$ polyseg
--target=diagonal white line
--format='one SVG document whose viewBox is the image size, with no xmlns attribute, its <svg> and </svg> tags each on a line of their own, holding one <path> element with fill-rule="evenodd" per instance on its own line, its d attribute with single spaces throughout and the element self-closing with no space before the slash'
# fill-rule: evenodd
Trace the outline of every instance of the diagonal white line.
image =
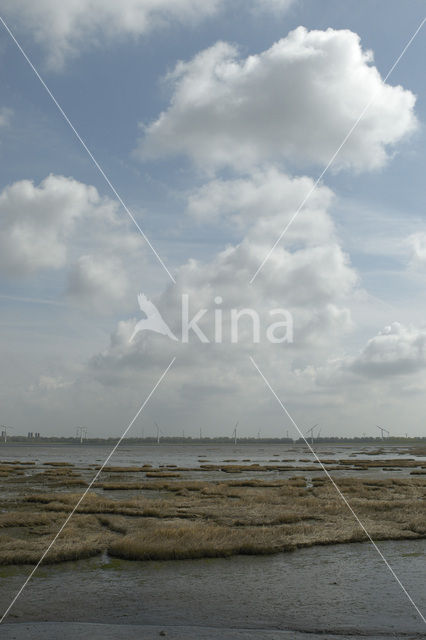
<svg viewBox="0 0 426 640">
<path fill-rule="evenodd" d="M 129 217 L 138 230 L 173 283 L 177 283 L 167 267 L 145 233 L 140 226 L 137 221 L 96 159 L 78 132 L 61 106 L 32 62 L 2 17 L 0 15 L 0 21 L 9 35 L 44 88 L 64 119 L 71 129 L 89 156 L 95 166 Z"/>
<path fill-rule="evenodd" d="M 383 561 L 398 584 L 424 623 L 426 624 L 426 618 L 418 607 L 385 557 L 380 549 L 374 541 L 362 522 L 332 477 L 329 473 L 320 459 L 290 414 L 287 409 L 274 390 L 265 376 L 256 363 L 253 357 L 249 356 L 250 360 L 281 407 L 317 461 L 337 492 L 340 497 L 351 513 L 380 557 Z"/>
<path fill-rule="evenodd" d="M 33 568 L 23 584 L 3 614 L 0 620 L 0 624 L 4 621 L 6 617 L 43 561 L 70 520 L 106 465 L 113 455 L 122 441 L 158 387 L 166 375 L 173 364 L 176 358 L 173 357 L 167 368 L 162 374 L 146 398 L 133 418 L 128 425 L 116 444 L 111 451 L 91 481 L 86 489 L 77 502 L 48 546 L 37 563 Z"/>
<path fill-rule="evenodd" d="M 306 203 L 317 188 L 318 185 L 356 128 L 378 95 L 378 91 L 376 91 L 365 106 L 356 120 L 343 139 L 339 146 L 333 154 L 325 167 L 307 194 L 304 198 L 296 211 L 292 216 L 275 242 L 250 280 L 250 284 L 252 284 L 263 267 L 268 260 L 275 249 Z M 402 51 L 389 70 L 383 81 L 384 84 L 392 73 L 414 40 L 426 21 L 426 16 L 421 22 L 405 46 Z"/>
</svg>

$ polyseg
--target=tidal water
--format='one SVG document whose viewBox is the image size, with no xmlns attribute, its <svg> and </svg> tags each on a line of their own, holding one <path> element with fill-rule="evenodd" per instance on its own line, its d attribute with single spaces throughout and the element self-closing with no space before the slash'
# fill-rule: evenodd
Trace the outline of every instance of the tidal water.
<svg viewBox="0 0 426 640">
<path fill-rule="evenodd" d="M 309 548 L 275 556 L 160 562 L 129 562 L 106 557 L 43 567 L 37 572 L 17 602 L 0 633 L 2 638 L 67 638 L 84 636 L 98 638 L 155 638 L 162 629 L 171 638 L 292 638 L 296 640 L 338 638 L 426 638 L 425 625 L 402 589 L 371 545 L 356 544 Z M 426 540 L 380 542 L 380 549 L 420 610 L 426 611 L 426 595 L 424 587 L 426 560 Z M 0 568 L 0 605 L 3 611 L 30 571 L 29 567 Z M 92 623 L 84 629 L 70 623 Z"/>
<path fill-rule="evenodd" d="M 311 465 L 315 458 L 305 444 L 265 444 L 261 443 L 239 444 L 170 444 L 166 443 L 154 444 L 132 445 L 121 443 L 108 464 L 122 466 L 141 465 L 148 462 L 155 466 L 171 464 L 179 466 L 198 466 L 205 463 L 219 464 L 230 460 L 240 463 L 247 461 L 260 464 L 284 462 L 296 466 L 307 464 Z M 115 443 L 108 445 L 96 445 L 84 444 L 74 445 L 34 443 L 30 444 L 0 443 L 0 460 L 9 461 L 15 460 L 32 461 L 39 463 L 55 461 L 70 462 L 80 465 L 101 464 L 107 458 Z M 426 462 L 426 456 L 418 456 L 409 451 L 410 447 L 395 445 L 355 445 L 318 444 L 314 442 L 313 447 L 320 458 L 335 459 L 351 457 L 355 460 L 372 460 L 372 452 L 383 451 L 374 455 L 374 459 L 385 460 L 391 458 L 405 459 L 412 458 Z"/>
</svg>

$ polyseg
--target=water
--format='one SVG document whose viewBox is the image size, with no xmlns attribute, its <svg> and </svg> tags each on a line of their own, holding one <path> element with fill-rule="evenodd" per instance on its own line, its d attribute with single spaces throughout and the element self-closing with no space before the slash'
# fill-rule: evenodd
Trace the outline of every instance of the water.
<svg viewBox="0 0 426 640">
<path fill-rule="evenodd" d="M 109 463 L 118 466 L 129 466 L 150 463 L 155 466 L 173 464 L 180 466 L 198 466 L 205 463 L 220 464 L 227 460 L 233 460 L 237 463 L 242 463 L 249 458 L 252 463 L 265 464 L 287 462 L 296 466 L 311 465 L 315 458 L 304 444 L 293 445 L 252 443 L 246 444 L 161 444 L 130 445 L 120 444 Z M 9 461 L 15 460 L 40 462 L 57 461 L 70 462 L 80 465 L 86 465 L 103 462 L 112 450 L 114 443 L 107 445 L 92 445 L 88 444 L 74 445 L 36 443 L 26 444 L 7 443 L 0 445 L 0 460 Z M 354 461 L 361 460 L 372 460 L 374 456 L 368 455 L 373 451 L 378 451 L 378 444 L 364 446 L 325 444 L 314 444 L 314 448 L 320 458 L 335 459 L 352 457 Z M 426 463 L 426 456 L 418 456 L 406 452 L 407 447 L 401 447 L 397 445 L 387 445 L 380 448 L 384 453 L 375 455 L 374 459 L 386 460 L 395 458 L 402 459 L 413 458 Z M 303 463 L 300 458 L 309 460 Z"/>
<path fill-rule="evenodd" d="M 100 558 L 41 568 L 17 602 L 8 621 L 15 623 L 6 629 L 11 634 L 2 637 L 18 637 L 16 623 L 23 621 L 76 622 L 129 625 L 139 625 L 139 638 L 150 637 L 141 631 L 165 629 L 170 637 L 201 638 L 306 638 L 371 638 L 409 638 L 426 637 L 424 624 L 375 550 L 368 543 L 302 549 L 296 552 L 273 556 L 165 562 L 130 562 Z M 380 547 L 391 565 L 419 607 L 425 611 L 424 571 L 426 555 L 426 540 L 381 543 Z M 0 604 L 3 610 L 29 573 L 27 567 L 0 568 Z M 179 629 L 186 631 L 183 636 L 175 635 Z"/>
<path fill-rule="evenodd" d="M 323 476 L 324 472 L 306 445 L 253 443 L 247 444 L 158 444 L 130 445 L 121 443 L 107 464 L 115 466 L 140 466 L 150 463 L 153 467 L 170 466 L 182 467 L 190 470 L 182 472 L 182 479 L 223 480 L 225 475 L 219 470 L 207 471 L 200 469 L 201 465 L 248 465 L 252 464 L 289 466 L 288 471 L 257 471 L 254 477 L 252 471 L 244 470 L 238 475 L 238 479 L 290 477 L 297 474 L 306 476 L 308 481 L 313 477 Z M 82 474 L 86 481 L 90 482 L 96 471 L 92 467 L 102 465 L 110 453 L 114 445 L 93 445 L 87 444 L 77 445 L 24 443 L 20 444 L 0 444 L 0 461 L 11 461 L 15 460 L 36 462 L 36 466 L 26 472 L 27 476 L 42 467 L 45 462 L 67 462 L 86 469 Z M 340 459 L 350 459 L 356 465 L 357 461 L 387 460 L 394 459 L 403 461 L 409 458 L 417 460 L 419 468 L 426 465 L 426 457 L 407 452 L 407 448 L 396 445 L 388 445 L 381 447 L 382 453 L 370 455 L 378 450 L 377 444 L 357 446 L 350 444 L 314 444 L 315 451 L 320 458 L 337 464 Z M 335 478 L 362 473 L 363 478 L 397 476 L 408 477 L 413 468 L 398 467 L 396 463 L 394 468 L 373 467 L 362 471 L 352 470 L 346 466 L 339 470 L 333 469 L 332 473 Z M 312 466 L 317 466 L 318 470 L 312 470 Z M 128 475 L 129 480 L 135 479 Z"/>
</svg>

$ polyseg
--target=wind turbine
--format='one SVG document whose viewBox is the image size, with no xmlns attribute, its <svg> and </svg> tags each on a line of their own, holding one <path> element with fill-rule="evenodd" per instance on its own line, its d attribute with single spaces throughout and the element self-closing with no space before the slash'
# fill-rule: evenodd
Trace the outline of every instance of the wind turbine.
<svg viewBox="0 0 426 640">
<path fill-rule="evenodd" d="M 8 427 L 4 425 L 1 425 L 2 431 L 2 435 L 4 439 L 4 443 L 7 443 L 7 430 L 13 430 L 13 428 L 12 427 Z"/>
<path fill-rule="evenodd" d="M 382 441 L 384 438 L 384 431 L 387 435 L 388 438 L 390 435 L 390 431 L 385 428 L 378 425 L 376 425 L 379 430 L 380 430 L 381 434 Z"/>
<path fill-rule="evenodd" d="M 314 426 L 310 428 L 307 432 L 307 435 L 308 437 L 310 433 L 311 435 L 311 444 L 315 443 L 314 442 L 314 431 L 318 424 L 315 424 Z"/>
<path fill-rule="evenodd" d="M 160 443 L 161 436 L 165 436 L 166 435 L 159 426 L 157 422 L 155 421 L 154 423 L 156 427 L 157 435 L 157 444 L 161 444 Z"/>
<path fill-rule="evenodd" d="M 239 422 L 240 421 L 237 421 L 234 428 L 232 435 L 232 436 L 234 439 L 234 445 L 237 445 L 237 429 Z"/>
<path fill-rule="evenodd" d="M 81 427 L 81 426 L 76 429 L 76 434 L 77 438 L 80 437 L 80 443 L 81 445 L 86 437 L 87 439 L 87 428 L 85 427 Z"/>
</svg>

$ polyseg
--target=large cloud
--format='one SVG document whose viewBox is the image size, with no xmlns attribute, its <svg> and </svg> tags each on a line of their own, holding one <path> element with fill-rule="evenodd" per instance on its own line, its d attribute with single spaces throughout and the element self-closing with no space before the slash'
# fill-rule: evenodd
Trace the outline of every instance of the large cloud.
<svg viewBox="0 0 426 640">
<path fill-rule="evenodd" d="M 203 281 L 208 283 L 215 295 L 228 296 L 230 303 L 249 304 L 255 295 L 259 295 L 270 302 L 295 307 L 306 307 L 312 312 L 320 306 L 334 303 L 345 299 L 356 283 L 356 275 L 342 249 L 328 210 L 333 199 L 333 192 L 325 186 L 319 187 L 307 203 L 303 216 L 299 216 L 290 227 L 282 247 L 278 247 L 259 276 L 259 282 L 257 287 L 246 286 L 250 279 L 250 272 L 256 269 L 274 239 L 290 220 L 297 205 L 312 188 L 313 182 L 309 177 L 292 178 L 274 168 L 270 168 L 240 179 L 228 180 L 213 180 L 189 195 L 188 212 L 199 219 L 248 228 L 238 245 L 230 246 L 218 254 L 210 264 L 203 264 L 191 262 L 181 268 L 177 275 L 187 284 L 192 280 L 194 292 L 198 290 Z"/>
<path fill-rule="evenodd" d="M 340 245 L 327 209 L 332 197 L 331 191 L 324 187 L 319 188 L 309 206 L 306 220 L 295 223 L 286 247 L 279 247 L 254 286 L 248 284 L 250 275 L 278 230 L 291 216 L 294 202 L 313 185 L 309 178 L 292 179 L 272 169 L 261 175 L 256 174 L 243 180 L 214 181 L 189 199 L 198 213 L 206 207 L 213 218 L 230 213 L 250 222 L 249 229 L 238 244 L 228 246 L 210 260 L 190 260 L 176 271 L 176 285 L 170 285 L 154 300 L 164 319 L 177 336 L 181 335 L 181 294 L 189 295 L 190 319 L 201 309 L 208 310 L 197 324 L 212 344 L 202 344 L 194 333 L 190 334 L 189 344 L 180 345 L 163 336 L 147 332 L 138 334 L 133 342 L 129 342 L 138 318 L 120 322 L 107 349 L 91 360 L 91 375 L 106 384 L 119 385 L 120 380 L 146 375 L 146 370 L 167 364 L 173 351 L 180 353 L 176 366 L 181 384 L 197 381 L 197 395 L 205 382 L 205 393 L 213 382 L 225 378 L 243 394 L 247 377 L 252 378 L 247 355 L 255 349 L 271 364 L 278 375 L 291 371 L 292 360 L 307 354 L 310 360 L 315 359 L 312 349 L 322 352 L 337 344 L 352 326 L 348 304 L 357 286 L 357 277 Z M 264 331 L 274 320 L 269 311 L 279 308 L 290 311 L 294 320 L 294 343 L 269 344 Z M 254 345 L 251 322 L 247 318 L 240 323 L 239 344 L 231 344 L 230 319 L 231 309 L 241 310 L 251 308 L 259 315 L 261 328 L 260 344 Z M 215 311 L 221 308 L 222 344 L 215 344 Z M 267 187 L 276 182 L 280 183 L 280 203 L 272 197 Z M 214 201 L 208 198 L 211 190 L 215 193 Z M 255 216 L 260 207 L 263 216 Z"/>
<path fill-rule="evenodd" d="M 179 62 L 168 78 L 173 92 L 169 107 L 153 122 L 143 127 L 144 135 L 139 144 L 139 154 L 143 157 L 153 157 L 168 154 L 186 153 L 197 163 L 206 167 L 231 166 L 239 170 L 265 161 L 280 160 L 306 166 L 312 163 L 326 164 L 373 95 L 374 101 L 335 161 L 335 167 L 351 167 L 362 170 L 380 167 L 386 162 L 390 148 L 415 129 L 416 121 L 413 111 L 415 98 L 411 91 L 384 83 L 377 69 L 371 65 L 372 53 L 361 48 L 359 36 L 348 30 L 308 31 L 300 26 L 262 53 L 242 58 L 235 46 L 221 42 L 201 52 L 188 62 Z"/>
<path fill-rule="evenodd" d="M 55 0 L 3 0 L 2 11 L 6 17 L 16 21 L 30 32 L 34 39 L 47 50 L 49 66 L 60 68 L 67 58 L 77 56 L 81 51 L 113 41 L 130 37 L 134 38 L 144 35 L 157 28 L 172 24 L 193 24 L 216 13 L 219 8 L 228 6 L 224 0 L 126 0 L 68 0 L 62 2 Z M 287 9 L 295 0 L 243 0 L 242 4 L 238 0 L 239 9 L 243 9 L 244 5 L 274 12 L 281 12 Z"/>
<path fill-rule="evenodd" d="M 315 380 L 295 373 L 295 369 L 310 363 L 320 364 L 341 342 L 351 328 L 350 301 L 357 288 L 357 276 L 341 246 L 328 210 L 333 199 L 331 190 L 322 185 L 309 202 L 305 218 L 296 221 L 284 245 L 278 248 L 254 285 L 248 285 L 249 278 L 271 241 L 293 213 L 294 206 L 313 185 L 308 177 L 291 178 L 274 168 L 267 168 L 240 179 L 214 180 L 189 194 L 188 212 L 199 220 L 232 225 L 241 240 L 220 251 L 211 259 L 190 260 L 175 272 L 176 282 L 153 299 L 162 316 L 176 336 L 181 336 L 181 294 L 189 294 L 190 319 L 201 309 L 208 309 L 198 324 L 211 343 L 203 343 L 191 332 L 187 344 L 172 341 L 168 337 L 147 331 L 140 333 L 130 342 L 136 324 L 143 316 L 135 306 L 135 317 L 119 322 L 106 348 L 91 358 L 88 367 L 75 383 L 79 389 L 89 389 L 115 412 L 117 404 L 127 398 L 132 407 L 141 402 L 141 389 L 149 388 L 170 362 L 174 354 L 177 358 L 158 396 L 153 398 L 144 421 L 148 432 L 153 419 L 159 420 L 164 432 L 177 433 L 178 426 L 194 433 L 201 425 L 205 433 L 225 433 L 241 417 L 246 433 L 257 433 L 260 424 L 282 424 L 282 419 L 266 388 L 247 357 L 253 355 L 277 387 L 299 407 L 299 418 L 308 420 L 311 405 L 329 410 L 330 406 L 339 402 L 333 389 L 316 386 Z M 275 308 L 284 308 L 291 312 L 294 319 L 294 343 L 270 344 L 264 330 L 276 319 L 268 313 Z M 230 333 L 230 311 L 252 308 L 260 317 L 260 343 L 254 343 L 251 321 L 247 318 L 239 323 L 238 344 L 232 343 Z M 215 311 L 222 311 L 223 343 L 215 342 Z"/>
</svg>

